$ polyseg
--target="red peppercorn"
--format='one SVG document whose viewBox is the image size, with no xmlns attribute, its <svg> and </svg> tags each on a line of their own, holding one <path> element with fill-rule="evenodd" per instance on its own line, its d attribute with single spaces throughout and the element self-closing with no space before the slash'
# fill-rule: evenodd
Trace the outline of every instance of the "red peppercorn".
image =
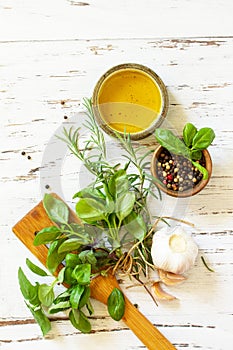
<svg viewBox="0 0 233 350">
<path fill-rule="evenodd" d="M 166 186 L 167 182 L 166 180 L 165 180 L 163 180 L 163 184 L 165 184 Z"/>
<path fill-rule="evenodd" d="M 166 178 L 167 180 L 172 181 L 173 179 L 173 178 L 172 174 L 168 174 Z"/>
</svg>

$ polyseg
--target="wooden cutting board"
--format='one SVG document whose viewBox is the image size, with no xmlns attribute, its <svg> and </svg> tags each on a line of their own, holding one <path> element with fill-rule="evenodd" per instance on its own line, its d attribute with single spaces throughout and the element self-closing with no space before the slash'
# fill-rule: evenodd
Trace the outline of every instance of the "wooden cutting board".
<svg viewBox="0 0 233 350">
<path fill-rule="evenodd" d="M 46 267 L 46 261 L 48 248 L 44 245 L 36 246 L 33 245 L 33 241 L 35 237 L 36 232 L 41 230 L 42 228 L 54 225 L 55 224 L 47 217 L 42 201 L 22 218 L 12 229 L 14 233 L 23 243 L 38 259 Z M 123 320 L 126 324 L 149 350 L 175 350 L 175 348 L 144 315 L 125 297 L 125 312 Z M 114 287 L 120 288 L 115 276 L 110 273 L 107 277 L 99 276 L 93 279 L 91 283 L 91 294 L 92 298 L 96 299 L 105 304 L 107 304 L 107 299 Z M 81 223 L 75 214 L 70 208 L 70 222 L 74 222 Z M 55 274 L 56 276 L 63 266 L 64 265 L 60 265 Z"/>
</svg>

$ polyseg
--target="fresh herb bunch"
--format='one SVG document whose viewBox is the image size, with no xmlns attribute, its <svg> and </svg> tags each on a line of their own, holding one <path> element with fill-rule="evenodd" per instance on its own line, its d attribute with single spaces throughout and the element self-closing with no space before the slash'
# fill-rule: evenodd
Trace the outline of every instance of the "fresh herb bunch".
<svg viewBox="0 0 233 350">
<path fill-rule="evenodd" d="M 210 128 L 202 128 L 198 131 L 196 127 L 192 123 L 188 123 L 184 126 L 183 133 L 183 140 L 176 136 L 174 134 L 172 131 L 160 128 L 156 129 L 155 136 L 158 142 L 166 149 L 171 153 L 182 156 L 190 160 L 196 169 L 197 168 L 203 175 L 203 179 L 208 179 L 208 171 L 196 161 L 201 159 L 203 150 L 208 148 L 213 141 L 215 137 L 214 131 Z"/>
<path fill-rule="evenodd" d="M 83 224 L 69 222 L 69 208 L 64 202 L 50 194 L 44 195 L 43 204 L 49 217 L 56 225 L 42 229 L 36 236 L 34 242 L 35 247 L 42 244 L 49 245 L 46 265 L 51 275 L 59 273 L 51 284 L 38 284 L 32 285 L 28 280 L 20 267 L 18 276 L 20 287 L 26 303 L 41 328 L 44 335 L 50 330 L 50 322 L 44 312 L 45 308 L 50 315 L 61 311 L 69 310 L 69 318 L 74 327 L 85 333 L 91 332 L 91 325 L 85 313 L 85 308 L 91 316 L 93 311 L 90 299 L 90 280 L 100 274 L 115 273 L 119 270 L 126 274 L 133 276 L 141 283 L 140 276 L 141 271 L 147 276 L 149 268 L 154 268 L 151 256 L 151 236 L 154 231 L 154 227 L 152 227 L 147 202 L 148 195 L 150 194 L 157 198 L 156 194 L 152 191 L 153 182 L 146 169 L 150 163 L 146 159 L 152 150 L 141 155 L 141 147 L 134 148 L 131 142 L 130 135 L 116 135 L 126 153 L 127 162 L 123 167 L 119 164 L 114 165 L 107 162 L 105 139 L 96 122 L 94 116 L 91 101 L 85 98 L 84 104 L 88 118 L 84 124 L 90 132 L 90 139 L 84 142 L 84 147 L 80 148 L 80 130 L 64 130 L 64 137 L 58 137 L 66 142 L 72 153 L 79 158 L 90 172 L 95 175 L 95 181 L 85 188 L 77 192 L 72 198 L 79 198 L 76 207 L 76 212 Z M 120 320 L 124 314 L 124 298 L 122 292 L 115 288 L 108 299 L 108 310 L 111 317 L 116 320 Z M 27 259 L 27 265 L 34 273 L 47 278 L 48 274 Z M 68 288 L 56 297 L 54 291 L 55 285 L 62 283 Z M 130 172 L 130 164 L 135 170 Z M 58 272 L 62 262 L 64 267 Z"/>
</svg>

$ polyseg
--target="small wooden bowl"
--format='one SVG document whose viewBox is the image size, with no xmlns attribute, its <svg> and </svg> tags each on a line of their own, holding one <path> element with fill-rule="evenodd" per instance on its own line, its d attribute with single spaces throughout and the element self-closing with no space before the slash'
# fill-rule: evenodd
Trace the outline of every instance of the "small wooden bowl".
<svg viewBox="0 0 233 350">
<path fill-rule="evenodd" d="M 188 197 L 192 196 L 200 192 L 207 184 L 208 183 L 211 176 L 212 170 L 212 161 L 209 153 L 207 150 L 203 150 L 202 153 L 205 159 L 206 164 L 205 168 L 207 169 L 208 173 L 209 174 L 208 179 L 204 180 L 202 179 L 197 185 L 192 188 L 185 191 L 175 191 L 167 188 L 160 180 L 157 173 L 157 165 L 158 159 L 161 153 L 164 149 L 164 147 L 160 146 L 155 150 L 155 151 L 152 158 L 151 165 L 151 172 L 153 176 L 157 179 L 156 184 L 159 189 L 165 193 L 171 196 L 176 197 L 182 197 L 180 198 Z"/>
</svg>

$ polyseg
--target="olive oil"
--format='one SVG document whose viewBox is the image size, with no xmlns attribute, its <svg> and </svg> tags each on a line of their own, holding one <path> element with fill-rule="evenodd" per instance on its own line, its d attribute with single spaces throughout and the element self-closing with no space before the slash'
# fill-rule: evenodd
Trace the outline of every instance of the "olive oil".
<svg viewBox="0 0 233 350">
<path fill-rule="evenodd" d="M 109 127 L 119 132 L 136 133 L 144 130 L 150 127 L 153 122 L 160 116 L 163 105 L 161 90 L 155 81 L 146 73 L 137 69 L 130 68 L 118 70 L 109 75 L 103 82 L 100 88 L 97 101 L 100 113 L 104 123 L 108 124 Z"/>
</svg>

